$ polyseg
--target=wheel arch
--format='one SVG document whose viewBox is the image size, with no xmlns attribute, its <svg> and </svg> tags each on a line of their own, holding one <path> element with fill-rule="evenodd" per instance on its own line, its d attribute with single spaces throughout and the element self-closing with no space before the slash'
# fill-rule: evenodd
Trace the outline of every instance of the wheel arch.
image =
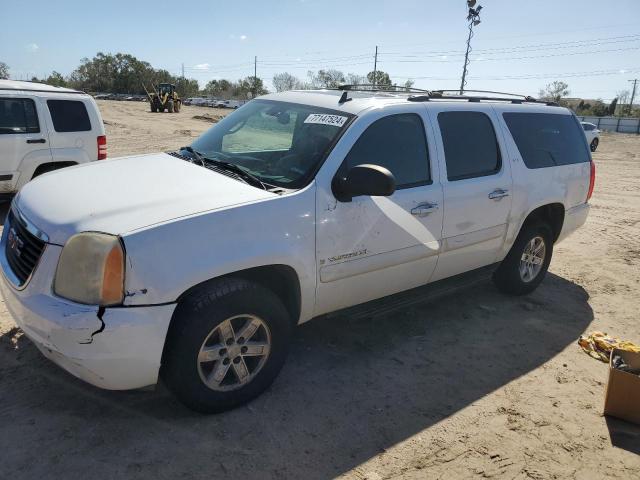
<svg viewBox="0 0 640 480">
<path fill-rule="evenodd" d="M 530 224 L 538 222 L 543 222 L 548 224 L 552 231 L 554 244 L 561 234 L 565 216 L 565 209 L 564 204 L 557 202 L 539 206 L 531 211 L 526 217 L 522 223 L 518 232 Z"/>
<path fill-rule="evenodd" d="M 231 278 L 240 279 L 255 283 L 269 290 L 279 297 L 290 315 L 293 325 L 297 325 L 299 321 L 301 312 L 301 287 L 299 278 L 295 269 L 289 265 L 281 264 L 273 264 L 254 267 L 232 272 L 216 277 L 209 279 L 192 286 L 181 294 L 177 300 L 178 306 L 185 298 L 202 289 L 214 288 L 218 282 Z"/>
<path fill-rule="evenodd" d="M 31 179 L 35 178 L 41 174 L 46 173 L 67 167 L 78 165 L 78 163 L 74 161 L 59 161 L 57 162 L 47 162 L 39 164 L 35 169 L 31 177 Z"/>
</svg>

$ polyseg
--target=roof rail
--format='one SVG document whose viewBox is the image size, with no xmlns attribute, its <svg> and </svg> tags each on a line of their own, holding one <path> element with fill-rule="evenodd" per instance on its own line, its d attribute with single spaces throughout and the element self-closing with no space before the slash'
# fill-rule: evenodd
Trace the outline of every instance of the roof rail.
<svg viewBox="0 0 640 480">
<path fill-rule="evenodd" d="M 470 102 L 493 101 L 509 102 L 514 104 L 531 103 L 537 103 L 549 106 L 559 106 L 556 102 L 539 100 L 531 96 L 511 93 L 481 90 L 473 90 L 465 89 L 463 95 L 459 94 L 460 89 L 450 89 L 428 90 L 394 85 L 388 86 L 382 86 L 370 84 L 360 84 L 356 85 L 348 84 L 344 84 L 331 89 L 345 92 L 350 91 L 392 93 L 414 93 L 418 94 L 407 98 L 408 101 L 418 102 L 436 100 L 465 100 Z M 465 95 L 466 92 L 470 92 L 484 94 L 498 95 L 500 96 L 478 95 Z M 340 102 L 348 100 L 346 98 Z"/>
<path fill-rule="evenodd" d="M 410 96 L 407 100 L 416 102 L 436 100 L 463 100 L 471 102 L 490 101 L 510 102 L 514 104 L 533 103 L 543 104 L 549 106 L 560 106 L 555 102 L 540 100 L 530 96 L 501 92 L 478 90 L 465 90 L 478 93 L 487 93 L 497 95 L 507 95 L 510 97 L 488 96 L 484 95 L 476 96 L 477 95 L 444 94 L 447 92 L 459 92 L 459 88 L 455 90 L 436 90 L 432 91 L 427 95 Z"/>
<path fill-rule="evenodd" d="M 343 84 L 337 86 L 335 89 L 343 91 L 355 91 L 372 92 L 395 93 L 430 93 L 430 91 L 428 90 L 402 86 L 392 85 L 383 85 L 383 86 L 371 84 Z"/>
</svg>

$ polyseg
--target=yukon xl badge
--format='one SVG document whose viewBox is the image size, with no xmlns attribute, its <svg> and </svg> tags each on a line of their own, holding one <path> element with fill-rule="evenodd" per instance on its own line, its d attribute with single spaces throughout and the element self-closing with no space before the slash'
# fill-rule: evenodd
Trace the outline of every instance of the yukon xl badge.
<svg viewBox="0 0 640 480">
<path fill-rule="evenodd" d="M 18 237 L 17 233 L 13 227 L 9 231 L 8 237 L 7 239 L 10 250 L 14 252 L 19 257 L 21 256 L 23 245 L 24 247 L 24 242 Z"/>
<path fill-rule="evenodd" d="M 358 251 L 357 251 L 335 256 L 328 258 L 329 262 L 335 262 L 365 255 L 367 254 L 367 249 L 363 249 Z"/>
</svg>

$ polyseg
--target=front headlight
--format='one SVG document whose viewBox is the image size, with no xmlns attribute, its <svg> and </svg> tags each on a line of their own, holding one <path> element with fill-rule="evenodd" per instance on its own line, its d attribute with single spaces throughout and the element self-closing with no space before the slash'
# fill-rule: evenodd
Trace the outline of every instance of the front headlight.
<svg viewBox="0 0 640 480">
<path fill-rule="evenodd" d="M 57 295 L 79 303 L 104 306 L 121 304 L 124 296 L 124 253 L 122 245 L 118 237 L 101 233 L 86 232 L 74 235 L 68 240 L 63 249 L 59 259 L 54 281 L 54 291 Z"/>
</svg>

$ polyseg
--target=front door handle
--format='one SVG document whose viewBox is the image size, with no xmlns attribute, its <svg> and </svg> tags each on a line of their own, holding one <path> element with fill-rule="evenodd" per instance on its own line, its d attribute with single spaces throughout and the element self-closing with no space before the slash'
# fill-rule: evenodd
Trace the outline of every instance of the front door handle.
<svg viewBox="0 0 640 480">
<path fill-rule="evenodd" d="M 46 143 L 46 140 L 43 138 L 39 138 L 41 139 L 28 139 L 27 138 L 26 143 L 31 144 L 42 143 Z"/>
<path fill-rule="evenodd" d="M 426 202 L 419 205 L 411 209 L 411 214 L 415 216 L 423 217 L 433 212 L 438 209 L 438 203 L 432 203 Z"/>
<path fill-rule="evenodd" d="M 508 190 L 504 189 L 497 189 L 488 194 L 488 198 L 494 200 L 499 200 L 505 197 L 509 196 L 509 194 Z"/>
</svg>

